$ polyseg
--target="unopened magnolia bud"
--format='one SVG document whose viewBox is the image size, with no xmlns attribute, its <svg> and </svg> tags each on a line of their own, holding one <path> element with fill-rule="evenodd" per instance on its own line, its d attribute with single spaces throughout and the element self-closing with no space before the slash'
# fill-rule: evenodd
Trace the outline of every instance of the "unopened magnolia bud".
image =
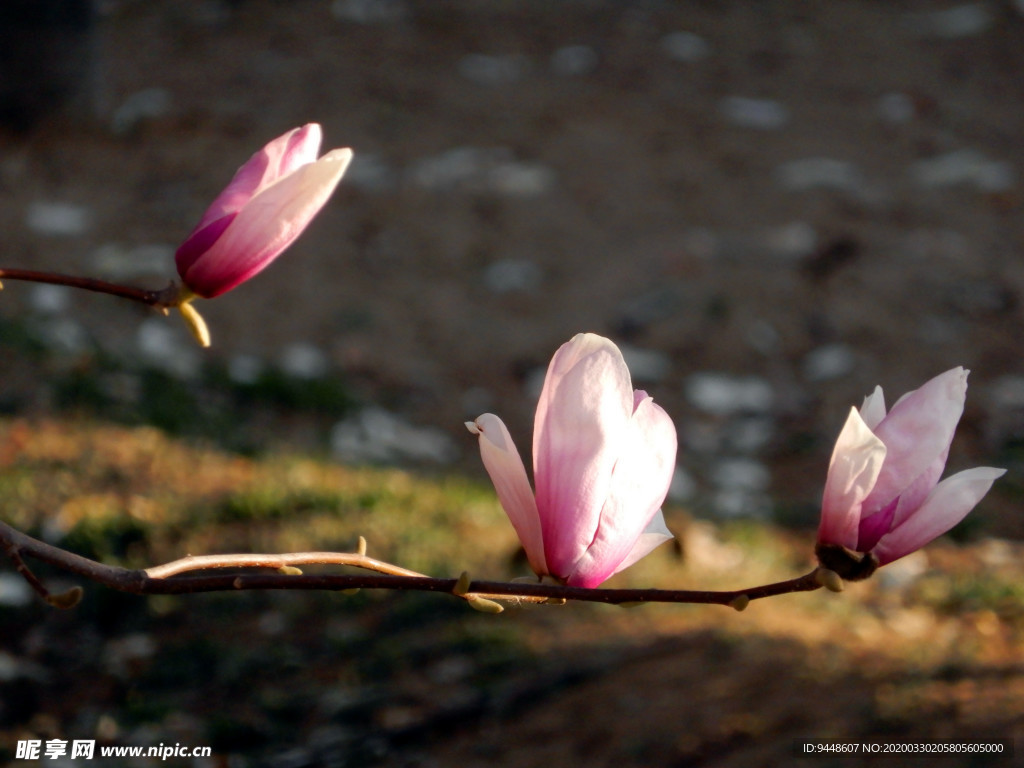
<svg viewBox="0 0 1024 768">
<path fill-rule="evenodd" d="M 467 595 L 466 600 L 473 609 L 481 612 L 495 614 L 501 613 L 505 610 L 500 604 L 494 601 L 480 597 L 476 595 Z"/>
<path fill-rule="evenodd" d="M 845 586 L 843 580 L 837 572 L 826 568 L 820 567 L 815 571 L 815 580 L 823 587 L 833 592 L 838 593 L 843 591 Z"/>
<path fill-rule="evenodd" d="M 738 612 L 741 612 L 745 610 L 749 604 L 750 600 L 749 596 L 745 594 L 742 594 L 735 597 L 729 604 L 730 606 Z"/>
<path fill-rule="evenodd" d="M 280 574 L 287 575 L 302 575 L 302 570 L 294 566 L 288 565 L 283 565 L 278 570 Z"/>
<path fill-rule="evenodd" d="M 456 596 L 465 596 L 469 591 L 471 581 L 468 572 L 464 571 L 459 577 L 452 591 Z"/>
<path fill-rule="evenodd" d="M 79 586 L 75 586 L 64 592 L 47 595 L 46 602 L 52 606 L 61 609 L 69 609 L 75 607 L 81 600 L 83 596 L 83 589 Z"/>
</svg>

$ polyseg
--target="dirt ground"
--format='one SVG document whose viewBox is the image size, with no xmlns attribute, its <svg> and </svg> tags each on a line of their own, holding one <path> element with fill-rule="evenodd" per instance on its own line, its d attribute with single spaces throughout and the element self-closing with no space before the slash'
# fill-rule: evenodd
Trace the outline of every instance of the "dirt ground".
<svg viewBox="0 0 1024 768">
<path fill-rule="evenodd" d="M 265 275 L 203 308 L 214 334 L 214 356 L 253 355 L 275 361 L 291 343 L 313 343 L 364 399 L 449 431 L 463 447 L 462 422 L 486 409 L 503 414 L 526 445 L 533 400 L 523 383 L 570 335 L 587 329 L 665 356 L 643 383 L 678 420 L 685 442 L 707 427 L 684 390 L 688 376 L 704 371 L 763 378 L 774 391 L 771 459 L 793 456 L 793 435 L 816 439 L 813 458 L 819 462 L 847 409 L 879 383 L 897 394 L 956 364 L 973 369 L 966 433 L 955 450 L 989 455 L 1015 436 L 1013 419 L 983 393 L 1003 375 L 1020 375 L 1021 199 L 1024 16 L 1000 1 L 969 5 L 965 27 L 938 2 L 725 3 L 485 2 L 167 2 L 110 2 L 98 20 L 88 94 L 100 117 L 47 118 L 29 133 L 0 135 L 4 264 L 64 270 L 159 287 L 175 275 L 169 254 L 238 165 L 269 138 L 306 121 L 323 123 L 326 146 L 353 146 L 357 160 L 347 181 L 301 241 Z M 107 348 L 133 355 L 141 314 L 107 299 L 75 296 L 68 313 Z M 75 205 L 85 221 L 68 235 L 27 225 L 38 203 Z M 799 464 L 772 488 L 784 496 L 813 497 L 819 479 L 804 484 Z M 5 292 L 5 317 L 25 308 L 25 290 Z"/>
<path fill-rule="evenodd" d="M 0 134 L 0 266 L 58 270 L 159 288 L 174 277 L 172 251 L 240 163 L 267 140 L 306 121 L 323 124 L 326 147 L 352 146 L 357 160 L 330 203 L 299 242 L 262 276 L 201 308 L 214 334 L 213 358 L 278 360 L 298 343 L 309 344 L 360 399 L 449 433 L 469 471 L 480 472 L 461 422 L 489 409 L 505 417 L 521 446 L 529 446 L 534 376 L 557 346 L 579 331 L 597 331 L 648 355 L 633 373 L 678 422 L 682 463 L 707 508 L 725 491 L 774 506 L 801 523 L 812 522 L 832 439 L 850 407 L 879 383 L 894 397 L 956 364 L 972 369 L 968 405 L 949 465 L 995 464 L 1012 470 L 982 511 L 981 531 L 1012 537 L 1024 535 L 1017 448 L 1024 433 L 1024 371 L 1020 351 L 1024 233 L 1024 13 L 1010 0 L 958 4 L 925 0 L 805 2 L 541 0 L 234 0 L 107 0 L 81 53 L 77 97 L 62 111 Z M 759 637 L 723 651 L 720 638 L 663 640 L 609 672 L 513 708 L 522 761 L 502 763 L 493 752 L 510 734 L 457 736 L 443 761 L 422 753 L 408 765 L 542 764 L 750 765 L 734 734 L 793 733 L 832 694 L 849 698 L 844 713 L 880 684 L 875 672 L 808 681 L 798 714 L 781 705 L 770 723 L 733 711 L 705 722 L 689 709 L 671 742 L 672 707 L 627 763 L 615 729 L 640 728 L 622 696 L 605 722 L 594 706 L 625 686 L 651 698 L 693 687 L 730 658 L 778 658 L 762 684 L 770 697 L 788 678 L 779 670 L 801 665 L 804 649 Z M 190 342 L 183 326 L 103 297 L 77 295 L 60 301 L 5 282 L 0 319 L 62 317 L 66 334 L 127 358 L 140 355 L 139 328 L 155 320 L 173 331 L 168 356 Z M 45 412 L 50 403 L 31 363 L 5 352 L 0 402 L 8 413 Z M 694 374 L 711 373 L 770 396 L 716 411 L 694 394 Z M 322 448 L 329 424 L 268 433 L 267 440 Z M 753 488 L 715 478 L 737 458 L 754 471 Z M 589 736 L 570 743 L 551 734 L 579 716 Z M 989 678 L 996 689 L 1020 670 L 999 668 Z M 681 657 L 675 672 L 662 673 L 661 654 Z M 1008 724 L 983 717 L 979 737 Z"/>
</svg>

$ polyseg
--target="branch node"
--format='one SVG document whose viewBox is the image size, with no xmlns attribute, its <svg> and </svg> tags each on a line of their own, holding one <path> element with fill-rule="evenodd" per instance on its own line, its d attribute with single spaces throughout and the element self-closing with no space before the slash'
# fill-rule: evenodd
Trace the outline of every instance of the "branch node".
<svg viewBox="0 0 1024 768">
<path fill-rule="evenodd" d="M 491 614 L 498 614 L 503 612 L 504 608 L 497 602 L 471 594 L 468 594 L 466 599 L 470 607 L 478 611 Z"/>
<path fill-rule="evenodd" d="M 842 592 L 845 586 L 843 579 L 835 571 L 822 567 L 818 567 L 814 574 L 816 582 L 830 591 L 837 593 Z"/>
<path fill-rule="evenodd" d="M 84 593 L 82 587 L 77 585 L 61 593 L 50 594 L 45 597 L 45 601 L 52 606 L 63 610 L 70 609 L 78 605 L 82 598 Z"/>
<path fill-rule="evenodd" d="M 729 606 L 736 610 L 738 613 L 744 611 L 750 603 L 750 597 L 746 594 L 739 594 L 729 602 Z"/>
<path fill-rule="evenodd" d="M 471 583 L 468 571 L 463 571 L 457 581 L 452 590 L 452 593 L 457 596 L 463 597 L 467 595 Z"/>
</svg>

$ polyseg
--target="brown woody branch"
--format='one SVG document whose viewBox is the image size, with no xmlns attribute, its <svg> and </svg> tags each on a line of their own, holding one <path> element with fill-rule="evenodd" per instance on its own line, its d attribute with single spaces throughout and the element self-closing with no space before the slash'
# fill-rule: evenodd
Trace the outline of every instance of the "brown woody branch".
<svg viewBox="0 0 1024 768">
<path fill-rule="evenodd" d="M 312 552 L 284 554 L 234 554 L 188 557 L 148 569 L 130 569 L 106 565 L 34 539 L 0 521 L 0 542 L 19 570 L 49 603 L 58 604 L 23 563 L 22 556 L 30 557 L 108 587 L 133 594 L 190 594 L 203 592 L 278 589 L 341 591 L 375 589 L 425 591 L 455 594 L 479 609 L 496 612 L 500 607 L 490 601 L 513 602 L 563 602 L 569 600 L 614 604 L 671 603 L 721 604 L 741 610 L 751 601 L 788 593 L 818 590 L 823 584 L 820 568 L 798 578 L 740 590 L 722 591 L 647 589 L 590 589 L 543 583 L 469 581 L 466 575 L 459 579 L 431 577 L 365 556 L 365 542 L 360 541 L 360 551 L 353 553 Z M 370 574 L 304 574 L 297 570 L 299 565 L 344 565 L 374 572 Z M 275 569 L 277 573 L 255 573 L 238 569 Z"/>
<path fill-rule="evenodd" d="M 157 291 L 147 290 L 91 278 L 31 270 L 0 268 L 0 289 L 4 279 L 53 284 L 112 295 L 146 304 L 162 310 L 166 313 L 167 309 L 176 305 L 176 299 L 179 293 L 177 286 L 172 283 L 168 288 Z"/>
</svg>

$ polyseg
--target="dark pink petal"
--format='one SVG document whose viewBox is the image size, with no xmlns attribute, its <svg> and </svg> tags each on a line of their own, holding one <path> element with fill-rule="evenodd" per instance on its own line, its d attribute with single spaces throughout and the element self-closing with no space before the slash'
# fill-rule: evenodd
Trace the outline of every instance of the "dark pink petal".
<svg viewBox="0 0 1024 768">
<path fill-rule="evenodd" d="M 182 244 L 176 252 L 175 257 L 176 266 L 180 276 L 184 277 L 191 266 L 211 248 L 238 214 L 231 213 L 214 220 L 204 227 L 193 232 Z"/>
<path fill-rule="evenodd" d="M 239 211 L 260 191 L 301 166 L 315 161 L 321 140 L 321 130 L 318 124 L 310 124 L 294 129 L 270 142 L 240 167 L 230 182 L 207 209 L 193 233 L 205 228 L 213 221 Z"/>
<path fill-rule="evenodd" d="M 919 549 L 949 530 L 963 519 L 986 494 L 995 480 L 1004 474 L 1006 470 L 987 467 L 981 467 L 960 472 L 940 482 L 921 506 L 900 525 L 883 537 L 873 551 L 882 566 Z"/>
<path fill-rule="evenodd" d="M 899 499 L 894 499 L 887 507 L 865 518 L 861 519 L 858 530 L 858 539 L 856 551 L 867 553 L 873 549 L 881 538 L 891 530 L 896 509 Z"/>
<path fill-rule="evenodd" d="M 314 163 L 307 164 L 264 189 L 247 204 L 205 254 L 196 259 L 181 276 L 187 287 L 200 296 L 212 298 L 233 288 L 260 272 L 297 238 L 326 202 L 341 178 L 351 158 L 351 150 L 344 149 L 331 151 Z"/>
</svg>

